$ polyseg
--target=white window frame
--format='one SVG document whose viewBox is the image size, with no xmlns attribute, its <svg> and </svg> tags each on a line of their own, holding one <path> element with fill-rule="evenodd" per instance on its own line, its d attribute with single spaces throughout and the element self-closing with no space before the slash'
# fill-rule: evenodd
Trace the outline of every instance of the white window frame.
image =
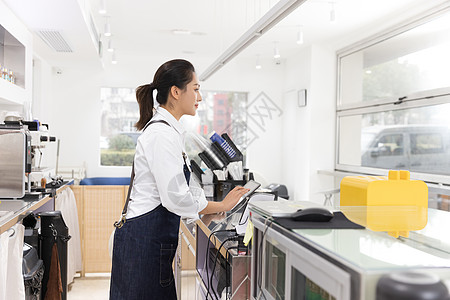
<svg viewBox="0 0 450 300">
<path fill-rule="evenodd" d="M 342 49 L 337 52 L 337 91 L 336 126 L 336 137 L 335 170 L 340 171 L 364 174 L 382 175 L 386 175 L 387 170 L 385 169 L 348 165 L 339 163 L 339 123 L 341 117 L 387 111 L 398 110 L 450 103 L 450 86 L 448 87 L 424 91 L 402 96 L 408 96 L 398 104 L 399 99 L 395 98 L 391 98 L 346 104 L 342 104 L 341 85 L 341 61 L 344 57 L 362 50 L 394 37 L 416 27 L 426 23 L 446 13 L 450 13 L 450 3 L 444 3 L 417 16 L 409 19 L 389 29 Z M 450 176 L 446 175 L 438 175 L 427 173 L 418 173 L 412 172 L 411 177 L 429 182 L 450 184 Z"/>
</svg>

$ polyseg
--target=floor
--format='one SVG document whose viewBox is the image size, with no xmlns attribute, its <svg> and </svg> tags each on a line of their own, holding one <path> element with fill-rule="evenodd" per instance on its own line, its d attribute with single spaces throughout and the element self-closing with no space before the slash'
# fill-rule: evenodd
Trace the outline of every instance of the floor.
<svg viewBox="0 0 450 300">
<path fill-rule="evenodd" d="M 73 282 L 69 287 L 69 291 L 67 297 L 68 300 L 83 300 L 88 299 L 105 300 L 109 300 L 109 290 L 110 278 L 109 274 L 88 274 L 84 277 L 76 277 Z M 181 278 L 182 282 L 181 283 L 182 288 L 180 300 L 189 300 L 196 299 L 195 293 L 196 291 L 196 285 L 195 281 L 196 275 L 196 271 L 182 271 Z"/>
</svg>

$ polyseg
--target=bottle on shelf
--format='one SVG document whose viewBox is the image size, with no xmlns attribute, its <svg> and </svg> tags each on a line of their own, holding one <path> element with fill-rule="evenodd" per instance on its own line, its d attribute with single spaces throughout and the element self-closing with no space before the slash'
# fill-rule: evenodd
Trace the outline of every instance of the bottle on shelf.
<svg viewBox="0 0 450 300">
<path fill-rule="evenodd" d="M 3 67 L 2 72 L 2 79 L 7 80 L 8 80 L 8 69 L 5 67 Z"/>
<path fill-rule="evenodd" d="M 15 74 L 14 76 L 13 71 L 10 71 L 9 74 L 9 81 L 14 84 L 15 84 Z"/>
</svg>

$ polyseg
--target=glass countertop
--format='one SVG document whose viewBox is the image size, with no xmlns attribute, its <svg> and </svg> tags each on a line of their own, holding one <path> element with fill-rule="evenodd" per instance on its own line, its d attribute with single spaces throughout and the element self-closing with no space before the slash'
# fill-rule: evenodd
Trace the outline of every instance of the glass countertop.
<svg viewBox="0 0 450 300">
<path fill-rule="evenodd" d="M 450 268 L 450 236 L 447 231 L 450 227 L 450 212 L 433 209 L 415 209 L 407 206 L 403 216 L 392 207 L 378 207 L 374 210 L 367 210 L 367 207 L 341 207 L 333 210 L 343 210 L 348 218 L 354 221 L 354 211 L 361 222 L 361 216 L 365 215 L 365 222 L 370 224 L 360 224 L 366 226 L 366 229 L 287 229 L 277 225 L 278 231 L 287 235 L 292 235 L 312 245 L 316 249 L 331 256 L 347 265 L 350 264 L 357 267 L 365 272 L 411 268 Z M 385 227 L 394 222 L 398 226 L 394 221 L 396 215 L 398 220 L 407 222 L 405 229 L 419 228 L 415 230 L 404 231 L 398 238 L 388 234 L 391 228 Z M 266 217 L 261 211 L 256 210 L 256 214 Z M 410 221 L 417 217 L 417 221 Z M 425 223 L 422 222 L 425 214 Z M 379 217 L 374 219 L 374 215 Z M 371 225 L 375 229 L 370 229 Z M 398 227 L 393 229 L 398 231 Z"/>
</svg>

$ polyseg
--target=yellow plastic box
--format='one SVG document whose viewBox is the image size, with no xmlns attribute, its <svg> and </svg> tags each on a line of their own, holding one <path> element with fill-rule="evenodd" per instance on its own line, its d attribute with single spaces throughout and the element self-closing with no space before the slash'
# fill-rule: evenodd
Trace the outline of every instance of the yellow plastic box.
<svg viewBox="0 0 450 300">
<path fill-rule="evenodd" d="M 422 229 L 427 225 L 428 203 L 428 187 L 423 181 L 417 180 L 410 180 L 410 175 L 409 171 L 394 171 L 390 170 L 388 176 L 349 176 L 342 179 L 340 189 L 340 203 L 341 209 L 348 218 L 355 222 L 367 227 L 372 230 L 377 231 L 386 231 L 392 236 L 397 237 L 400 235 L 408 237 L 409 231 Z"/>
</svg>

